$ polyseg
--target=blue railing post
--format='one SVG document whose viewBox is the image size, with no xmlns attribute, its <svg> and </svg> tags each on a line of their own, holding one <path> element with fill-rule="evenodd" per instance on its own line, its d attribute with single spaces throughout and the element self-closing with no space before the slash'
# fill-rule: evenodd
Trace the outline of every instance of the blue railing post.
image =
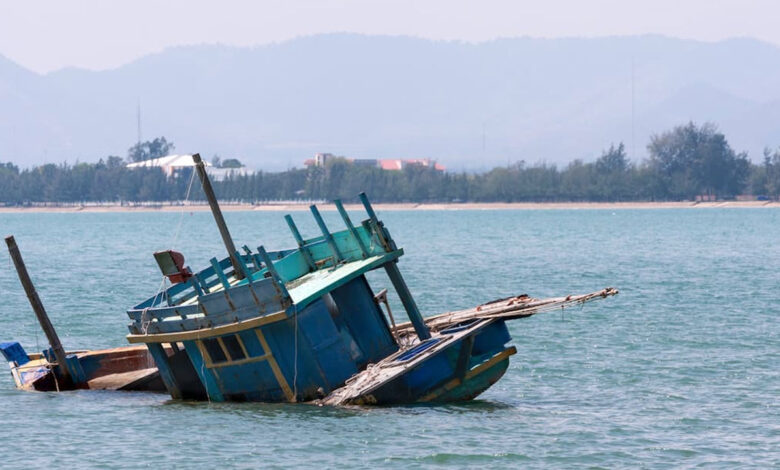
<svg viewBox="0 0 780 470">
<path fill-rule="evenodd" d="M 344 222 L 349 231 L 356 242 L 358 244 L 364 258 L 366 258 L 369 254 L 369 253 L 363 241 L 360 237 L 352 223 L 350 218 L 343 205 L 341 200 L 337 199 L 333 201 Z"/>
<path fill-rule="evenodd" d="M 429 329 L 425 323 L 419 310 L 399 270 L 395 261 L 383 265 L 407 313 L 417 335 L 423 341 L 431 337 Z"/>
<path fill-rule="evenodd" d="M 344 259 L 339 250 L 320 213 L 318 209 L 315 205 L 311 205 L 310 209 L 324 237 L 327 242 L 336 261 L 336 264 Z"/>
<path fill-rule="evenodd" d="M 229 282 L 215 256 L 209 260 L 215 272 L 216 277 L 217 276 L 224 288 L 226 290 L 230 288 Z"/>
<path fill-rule="evenodd" d="M 370 225 L 372 225 L 383 247 L 388 251 L 395 251 L 397 248 L 388 231 L 384 228 L 383 223 L 379 221 L 367 196 L 364 192 L 358 194 L 361 201 L 370 220 Z"/>
<path fill-rule="evenodd" d="M 366 212 L 369 217 L 373 222 L 378 223 L 377 217 L 369 201 L 365 192 L 360 192 L 359 197 L 363 205 Z"/>
<path fill-rule="evenodd" d="M 250 271 L 241 254 L 237 250 L 234 254 L 235 259 L 240 265 L 240 267 L 243 273 L 245 273 L 245 278 L 250 285 L 252 282 L 252 276 Z"/>
<path fill-rule="evenodd" d="M 316 269 L 316 265 L 308 249 L 305 245 L 305 242 L 300 233 L 290 214 L 284 215 L 284 217 L 295 239 L 301 253 L 304 258 L 310 269 L 314 270 Z"/>
<path fill-rule="evenodd" d="M 271 275 L 280 292 L 281 296 L 285 299 L 291 299 L 289 294 L 283 281 L 276 270 L 274 265 L 263 246 L 258 247 L 259 255 L 265 264 L 268 271 Z"/>
<path fill-rule="evenodd" d="M 160 343 L 147 343 L 147 348 L 154 361 L 160 375 L 160 377 L 172 398 L 177 399 L 183 398 L 183 396 L 178 383 L 169 362 L 169 357 Z"/>
</svg>

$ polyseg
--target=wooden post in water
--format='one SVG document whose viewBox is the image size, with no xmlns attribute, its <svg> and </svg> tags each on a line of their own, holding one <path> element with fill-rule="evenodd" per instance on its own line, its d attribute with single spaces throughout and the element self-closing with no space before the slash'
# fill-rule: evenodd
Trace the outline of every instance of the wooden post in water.
<svg viewBox="0 0 780 470">
<path fill-rule="evenodd" d="M 66 353 L 50 320 L 30 278 L 20 252 L 13 236 L 9 236 L 4 238 L 15 267 L 19 278 L 35 314 L 47 338 L 59 366 L 61 373 L 66 381 L 70 381 L 70 375 L 68 371 L 66 360 Z"/>
<path fill-rule="evenodd" d="M 397 266 L 397 261 L 392 261 L 383 265 L 407 313 L 416 333 L 421 341 L 428 340 L 431 336 L 429 329 L 426 324 Z"/>
<path fill-rule="evenodd" d="M 241 279 L 245 278 L 245 273 L 243 272 L 242 265 L 236 257 L 236 249 L 224 219 L 206 171 L 204 163 L 198 153 L 192 155 L 201 184 L 210 206 L 213 216 L 215 220 L 234 269 L 236 278 Z"/>
</svg>

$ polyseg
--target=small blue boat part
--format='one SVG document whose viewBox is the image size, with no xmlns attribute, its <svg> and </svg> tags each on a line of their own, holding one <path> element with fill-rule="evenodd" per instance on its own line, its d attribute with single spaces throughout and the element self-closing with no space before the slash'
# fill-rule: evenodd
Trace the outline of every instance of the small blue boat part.
<svg viewBox="0 0 780 470">
<path fill-rule="evenodd" d="M 210 266 L 193 274 L 184 264 L 184 257 L 171 250 L 155 253 L 158 264 L 173 285 L 128 310 L 130 343 L 146 345 L 159 370 L 160 376 L 172 397 L 230 401 L 309 402 L 332 405 L 360 404 L 371 405 L 472 400 L 505 374 L 510 356 L 516 354 L 505 321 L 617 294 L 611 287 L 591 294 L 542 300 L 521 296 L 499 300 L 471 309 L 423 318 L 397 264 L 403 254 L 364 194 L 359 195 L 367 217 L 355 226 L 340 200 L 334 203 L 346 228 L 331 233 L 315 205 L 310 208 L 321 234 L 311 238 L 303 237 L 290 215 L 285 217 L 297 247 L 269 252 L 262 245 L 254 252 L 244 245 L 242 253 L 235 249 L 198 154 L 193 157 L 229 256 L 220 260 L 212 257 Z M 401 302 L 409 321 L 396 324 L 384 289 L 376 294 L 366 275 L 372 271 L 383 271 Z"/>
</svg>

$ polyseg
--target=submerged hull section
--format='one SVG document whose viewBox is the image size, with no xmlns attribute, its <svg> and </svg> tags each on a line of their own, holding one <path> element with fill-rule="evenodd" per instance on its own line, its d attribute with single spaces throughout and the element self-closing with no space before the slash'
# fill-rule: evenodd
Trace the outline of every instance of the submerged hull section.
<svg viewBox="0 0 780 470">
<path fill-rule="evenodd" d="M 290 316 L 276 313 L 237 323 L 227 331 L 217 328 L 179 337 L 172 343 L 146 343 L 158 363 L 168 376 L 169 391 L 175 398 L 196 398 L 225 401 L 301 402 L 319 399 L 341 386 L 351 377 L 367 366 L 397 351 L 398 347 L 364 277 L 358 276 Z M 180 351 L 181 359 L 174 362 L 172 354 L 161 354 L 162 347 Z M 230 303 L 238 309 L 241 301 L 230 297 Z"/>
<path fill-rule="evenodd" d="M 516 348 L 504 346 L 511 338 L 503 321 L 483 320 L 453 327 L 436 334 L 432 338 L 409 349 L 405 352 L 387 358 L 358 375 L 343 387 L 318 403 L 329 405 L 385 405 L 432 402 L 448 402 L 470 400 L 482 393 L 504 375 L 509 363 L 509 357 L 516 353 Z"/>
<path fill-rule="evenodd" d="M 69 352 L 67 356 L 70 375 L 73 379 L 69 380 L 64 379 L 56 363 L 48 352 L 28 355 L 18 343 L 0 343 L 0 351 L 8 361 L 17 389 L 34 391 L 58 391 L 74 389 L 139 391 L 148 391 L 163 392 L 167 390 L 161 380 L 154 361 L 145 348 L 133 346 L 102 350 Z"/>
</svg>

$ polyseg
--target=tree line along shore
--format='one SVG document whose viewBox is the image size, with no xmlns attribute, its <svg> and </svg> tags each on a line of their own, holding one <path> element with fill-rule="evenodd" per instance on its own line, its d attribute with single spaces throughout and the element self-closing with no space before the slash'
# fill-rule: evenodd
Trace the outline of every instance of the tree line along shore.
<svg viewBox="0 0 780 470">
<path fill-rule="evenodd" d="M 594 162 L 573 161 L 564 167 L 542 163 L 530 165 L 521 162 L 480 173 L 448 172 L 411 165 L 397 172 L 354 164 L 346 159 L 332 158 L 324 166 L 275 172 L 235 174 L 213 184 L 217 193 L 222 200 L 253 204 L 272 201 L 352 199 L 360 192 L 367 192 L 374 201 L 388 203 L 524 203 L 718 201 L 740 199 L 772 201 L 780 197 L 780 150 L 765 150 L 761 163 L 752 163 L 746 154 L 733 151 L 724 134 L 711 124 L 688 123 L 653 136 L 648 146 L 649 158 L 636 162 L 628 160 L 623 143 L 612 145 Z M 199 184 L 190 186 L 192 169 L 186 168 L 171 176 L 166 176 L 159 167 L 127 168 L 124 158 L 110 156 L 96 163 L 48 164 L 22 170 L 10 163 L 0 163 L 0 204 L 7 207 L 70 205 L 138 206 L 139 200 L 150 204 L 187 200 L 204 200 Z M 138 161 L 163 155 L 173 150 L 173 145 L 161 138 L 131 146 L 127 160 Z"/>
</svg>

